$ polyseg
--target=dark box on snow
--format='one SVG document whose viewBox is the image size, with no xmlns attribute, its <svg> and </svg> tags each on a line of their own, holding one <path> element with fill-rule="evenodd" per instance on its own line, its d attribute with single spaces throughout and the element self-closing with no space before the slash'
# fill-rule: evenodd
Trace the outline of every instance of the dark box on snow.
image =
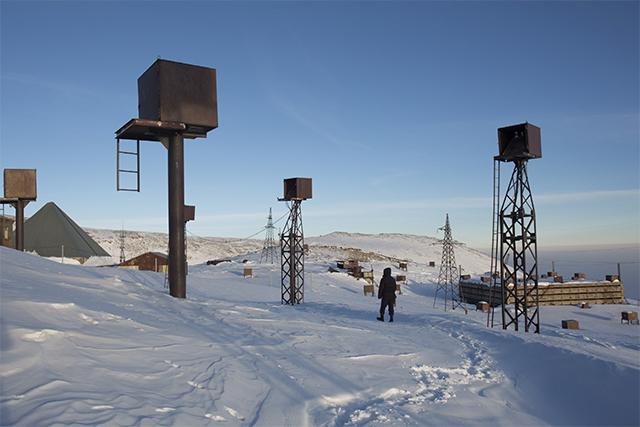
<svg viewBox="0 0 640 427">
<path fill-rule="evenodd" d="M 578 330 L 579 329 L 579 325 L 578 321 L 574 320 L 562 320 L 562 328 L 565 329 L 574 329 Z"/>
</svg>

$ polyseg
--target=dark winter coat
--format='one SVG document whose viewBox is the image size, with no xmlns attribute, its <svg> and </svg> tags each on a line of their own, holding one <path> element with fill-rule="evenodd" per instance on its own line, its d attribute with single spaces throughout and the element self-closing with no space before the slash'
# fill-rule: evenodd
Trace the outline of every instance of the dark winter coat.
<svg viewBox="0 0 640 427">
<path fill-rule="evenodd" d="M 386 268 L 383 273 L 383 276 L 380 282 L 378 293 L 378 298 L 380 299 L 384 297 L 391 297 L 395 299 L 396 295 L 395 296 L 396 286 L 396 281 L 391 275 L 391 268 Z"/>
</svg>

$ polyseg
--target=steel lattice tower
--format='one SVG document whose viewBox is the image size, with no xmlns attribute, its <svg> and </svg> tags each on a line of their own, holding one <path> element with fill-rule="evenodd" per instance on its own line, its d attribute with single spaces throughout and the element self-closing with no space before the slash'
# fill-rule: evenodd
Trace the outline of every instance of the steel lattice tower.
<svg viewBox="0 0 640 427">
<path fill-rule="evenodd" d="M 125 254 L 125 237 L 124 224 L 123 226 L 120 235 L 120 263 L 122 263 L 126 261 Z"/>
<path fill-rule="evenodd" d="M 272 210 L 270 207 L 267 226 L 265 227 L 266 231 L 265 239 L 261 256 L 260 263 L 264 261 L 273 264 L 277 256 L 277 252 L 274 234 L 275 227 L 273 225 Z"/>
<path fill-rule="evenodd" d="M 281 302 L 292 305 L 304 302 L 304 240 L 302 224 L 301 205 L 302 200 L 293 199 L 291 203 L 290 213 L 280 238 L 281 254 Z"/>
<path fill-rule="evenodd" d="M 535 333 L 540 333 L 539 314 L 537 251 L 535 211 L 526 169 L 527 161 L 520 159 L 514 161 L 514 168 L 499 215 L 500 227 L 500 261 L 501 267 L 502 319 L 503 329 L 507 329 L 509 325 L 514 325 L 516 332 L 519 327 L 519 319 L 523 318 L 526 333 L 532 326 Z M 513 313 L 505 308 L 510 302 L 514 302 L 515 308 Z M 509 265 L 510 257 L 513 265 Z"/>
<path fill-rule="evenodd" d="M 521 319 L 526 333 L 531 329 L 540 334 L 536 220 L 535 210 L 527 173 L 527 160 L 542 158 L 540 128 L 527 122 L 498 129 L 499 155 L 494 158 L 494 214 L 492 262 L 492 285 L 490 289 L 490 300 L 493 296 L 493 288 L 500 287 L 502 320 L 503 330 L 513 325 L 517 332 Z M 504 199 L 500 206 L 500 173 L 499 162 L 512 162 L 514 167 Z M 513 311 L 508 310 L 509 303 L 515 305 Z M 490 320 L 493 327 L 493 314 Z M 493 304 L 489 304 L 493 313 Z"/>
<path fill-rule="evenodd" d="M 438 230 L 444 230 L 442 257 L 436 292 L 434 299 L 434 308 L 436 304 L 438 291 L 443 290 L 445 294 L 444 303 L 444 310 L 447 311 L 447 305 L 450 298 L 452 310 L 461 305 L 466 312 L 466 308 L 464 304 L 464 300 L 459 285 L 459 272 L 455 262 L 454 246 L 448 214 L 447 213 L 445 226 Z"/>
</svg>

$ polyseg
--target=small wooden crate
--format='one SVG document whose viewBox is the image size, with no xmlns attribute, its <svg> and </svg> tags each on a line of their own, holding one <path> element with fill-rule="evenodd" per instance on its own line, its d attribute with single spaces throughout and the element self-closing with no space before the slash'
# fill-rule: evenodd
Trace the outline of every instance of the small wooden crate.
<svg viewBox="0 0 640 427">
<path fill-rule="evenodd" d="M 488 312 L 490 308 L 489 307 L 489 303 L 484 301 L 481 301 L 476 304 L 476 311 L 479 310 L 480 310 L 483 312 Z"/>
<path fill-rule="evenodd" d="M 491 281 L 491 277 L 487 276 L 482 276 L 481 278 L 481 282 L 486 283 Z"/>
<path fill-rule="evenodd" d="M 590 308 L 590 306 L 588 302 L 581 302 L 580 307 L 584 309 L 589 308 Z"/>
<path fill-rule="evenodd" d="M 399 269 L 405 271 L 407 271 L 407 263 L 405 262 L 399 262 Z"/>
<path fill-rule="evenodd" d="M 244 268 L 244 277 L 252 277 L 252 269 L 250 268 Z"/>
<path fill-rule="evenodd" d="M 563 276 L 554 276 L 554 283 L 563 283 Z"/>
<path fill-rule="evenodd" d="M 618 275 L 606 275 L 605 278 L 606 281 L 612 282 L 620 279 Z"/>
<path fill-rule="evenodd" d="M 375 296 L 374 293 L 374 285 L 370 284 L 371 285 L 364 285 L 364 293 L 365 297 L 370 291 L 371 295 L 371 296 Z"/>
<path fill-rule="evenodd" d="M 632 324 L 635 320 L 636 324 L 640 324 L 639 321 L 637 312 L 628 312 L 626 311 L 621 313 L 621 323 L 626 320 L 627 324 Z"/>
<path fill-rule="evenodd" d="M 574 320 L 562 320 L 562 328 L 565 329 L 574 329 L 578 330 L 579 329 L 579 325 L 578 321 Z"/>
<path fill-rule="evenodd" d="M 460 278 L 462 280 L 467 280 L 471 278 L 471 275 L 467 274 L 463 275 L 461 275 Z"/>
<path fill-rule="evenodd" d="M 400 294 L 402 294 L 401 288 L 399 284 L 396 284 L 396 291 Z"/>
</svg>

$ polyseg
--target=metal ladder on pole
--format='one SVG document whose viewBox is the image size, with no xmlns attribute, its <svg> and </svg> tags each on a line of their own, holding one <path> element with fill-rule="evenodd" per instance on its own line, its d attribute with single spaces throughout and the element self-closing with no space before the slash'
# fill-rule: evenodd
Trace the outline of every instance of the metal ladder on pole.
<svg viewBox="0 0 640 427">
<path fill-rule="evenodd" d="M 136 151 L 125 151 L 121 150 L 120 140 L 118 137 L 117 142 L 117 191 L 133 191 L 140 192 L 140 142 L 138 139 L 136 142 Z M 136 188 L 125 188 L 121 187 L 121 173 L 128 174 L 136 174 Z M 131 156 L 135 156 L 135 161 L 136 169 L 121 169 L 121 155 Z"/>
<path fill-rule="evenodd" d="M 487 317 L 487 326 L 494 327 L 494 302 L 492 301 L 500 274 L 498 261 L 500 257 L 500 225 L 499 221 L 500 211 L 500 161 L 494 158 L 493 175 L 493 199 L 492 234 L 491 262 L 490 273 L 491 273 L 489 285 L 489 309 Z"/>
</svg>

